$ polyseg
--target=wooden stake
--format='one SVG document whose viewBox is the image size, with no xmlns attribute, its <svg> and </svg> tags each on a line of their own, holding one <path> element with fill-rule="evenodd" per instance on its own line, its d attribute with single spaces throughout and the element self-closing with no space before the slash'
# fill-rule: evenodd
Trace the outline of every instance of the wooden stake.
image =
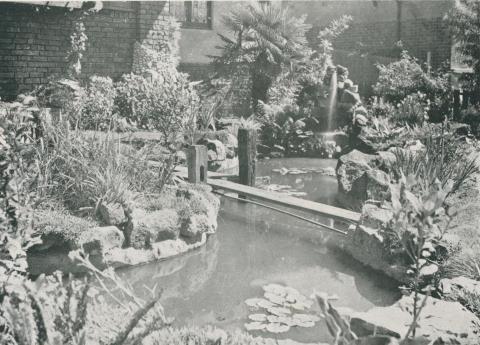
<svg viewBox="0 0 480 345">
<path fill-rule="evenodd" d="M 244 185 L 253 186 L 255 185 L 256 167 L 256 139 L 257 135 L 255 129 L 246 129 L 240 128 L 238 131 L 238 148 L 239 170 L 239 182 Z"/>
<path fill-rule="evenodd" d="M 188 148 L 187 153 L 188 174 L 188 178 L 189 182 L 194 183 L 207 183 L 208 160 L 208 156 L 206 146 L 200 145 L 193 145 Z"/>
</svg>

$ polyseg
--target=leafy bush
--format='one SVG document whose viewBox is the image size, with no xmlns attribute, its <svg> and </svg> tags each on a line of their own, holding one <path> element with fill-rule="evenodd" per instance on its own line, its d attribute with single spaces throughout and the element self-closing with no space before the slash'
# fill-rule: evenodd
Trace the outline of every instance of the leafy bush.
<svg viewBox="0 0 480 345">
<path fill-rule="evenodd" d="M 452 97 L 450 85 L 450 77 L 447 69 L 443 68 L 433 72 L 426 73 L 416 58 L 410 56 L 407 51 L 403 51 L 401 55 L 401 59 L 386 65 L 377 65 L 379 72 L 379 77 L 377 82 L 373 88 L 375 93 L 380 96 L 384 97 L 386 101 L 396 104 L 400 102 L 409 95 L 419 92 L 424 93 L 431 104 L 429 115 L 431 120 L 439 121 L 443 120 L 443 117 L 449 115 L 452 104 Z"/>
<path fill-rule="evenodd" d="M 401 55 L 401 59 L 386 65 L 377 65 L 379 72 L 379 77 L 377 82 L 374 86 L 374 90 L 376 94 L 385 97 L 387 100 L 395 103 L 400 101 L 408 95 L 420 91 L 430 96 L 436 93 L 442 94 L 449 86 L 449 77 L 441 71 L 437 73 L 427 74 L 419 63 L 417 59 L 409 55 L 407 51 L 403 51 Z"/>
<path fill-rule="evenodd" d="M 119 115 L 131 123 L 143 129 L 154 129 L 160 132 L 163 145 L 168 148 L 183 140 L 183 136 L 189 127 L 195 126 L 195 118 L 199 99 L 194 89 L 188 82 L 186 75 L 178 72 L 173 66 L 166 65 L 162 72 L 150 71 L 144 76 L 129 74 L 123 76 L 121 81 L 117 85 L 117 96 L 116 103 Z"/>
<path fill-rule="evenodd" d="M 82 113 L 81 126 L 82 129 L 100 130 L 108 130 L 113 128 L 115 124 L 115 120 L 113 116 L 114 106 L 114 101 L 116 96 L 116 92 L 112 80 L 108 77 L 91 76 L 89 79 L 86 89 L 86 98 Z"/>
</svg>

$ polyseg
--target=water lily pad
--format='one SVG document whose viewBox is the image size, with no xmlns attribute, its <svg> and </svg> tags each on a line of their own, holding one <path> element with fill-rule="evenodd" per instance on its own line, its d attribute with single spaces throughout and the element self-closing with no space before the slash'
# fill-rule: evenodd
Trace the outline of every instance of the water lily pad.
<svg viewBox="0 0 480 345">
<path fill-rule="evenodd" d="M 291 317 L 287 316 L 278 316 L 277 318 L 277 322 L 283 324 L 285 324 L 291 327 L 296 325 L 296 323 Z"/>
<path fill-rule="evenodd" d="M 258 307 L 260 301 L 265 301 L 264 299 L 258 298 L 250 298 L 246 300 L 245 299 L 245 304 L 250 307 Z"/>
<path fill-rule="evenodd" d="M 266 330 L 272 333 L 282 333 L 286 332 L 291 328 L 287 325 L 286 325 L 278 323 L 271 323 L 266 326 Z"/>
<path fill-rule="evenodd" d="M 279 323 L 279 316 L 275 315 L 268 315 L 267 318 L 268 322 L 271 323 Z"/>
<path fill-rule="evenodd" d="M 285 301 L 285 299 L 283 297 L 273 293 L 267 292 L 265 292 L 264 295 L 265 298 L 271 302 L 276 303 L 274 304 L 282 305 Z"/>
<path fill-rule="evenodd" d="M 294 320 L 296 326 L 301 327 L 307 328 L 314 327 L 315 323 L 312 321 L 302 321 Z"/>
<path fill-rule="evenodd" d="M 293 294 L 287 294 L 285 298 L 285 300 L 289 303 L 295 303 L 297 300 L 297 296 Z"/>
<path fill-rule="evenodd" d="M 247 323 L 244 325 L 247 331 L 259 330 L 263 330 L 265 329 L 267 325 L 263 323 L 259 322 L 249 322 L 251 323 Z"/>
<path fill-rule="evenodd" d="M 263 322 L 267 320 L 267 315 L 259 313 L 257 314 L 250 314 L 248 317 L 250 320 L 258 322 Z"/>
<path fill-rule="evenodd" d="M 290 309 L 281 307 L 270 307 L 272 308 L 267 308 L 267 311 L 273 315 L 282 316 L 286 315 L 291 314 L 291 313 Z"/>
<path fill-rule="evenodd" d="M 291 304 L 290 303 L 290 307 L 297 310 L 302 311 L 306 309 L 307 309 L 306 305 L 302 303 L 297 303 L 299 302 Z"/>
<path fill-rule="evenodd" d="M 295 322 L 303 323 L 310 322 L 317 322 L 321 319 L 318 316 L 310 314 L 294 314 L 292 317 Z"/>
<path fill-rule="evenodd" d="M 264 308 L 267 309 L 275 306 L 275 304 L 265 299 L 258 299 L 261 300 L 257 303 L 258 307 Z"/>
</svg>

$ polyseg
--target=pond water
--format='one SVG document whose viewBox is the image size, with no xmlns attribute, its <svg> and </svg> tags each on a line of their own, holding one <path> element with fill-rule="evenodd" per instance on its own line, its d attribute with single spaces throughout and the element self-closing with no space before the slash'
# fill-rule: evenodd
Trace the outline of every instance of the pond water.
<svg viewBox="0 0 480 345">
<path fill-rule="evenodd" d="M 210 237 L 206 246 L 181 257 L 166 261 L 118 271 L 119 275 L 133 286 L 139 295 L 147 294 L 145 287 L 157 286 L 163 288 L 162 303 L 168 316 L 175 317 L 174 325 L 214 325 L 228 330 L 243 329 L 250 311 L 245 303 L 246 299 L 263 296 L 262 286 L 271 283 L 277 283 L 295 288 L 307 297 L 315 290 L 338 296 L 338 300 L 332 302 L 336 306 L 349 307 L 358 311 L 364 311 L 374 306 L 392 305 L 399 297 L 398 289 L 394 283 L 385 277 L 366 268 L 336 249 L 332 244 L 339 240 L 337 236 L 310 224 L 262 207 L 222 197 L 222 205 L 218 220 L 219 226 L 216 234 Z M 296 189 L 307 193 L 305 198 L 334 205 L 337 188 L 336 178 L 313 173 L 292 175 L 275 173 L 271 169 L 285 168 L 320 168 L 335 167 L 335 160 L 306 159 L 277 159 L 259 162 L 257 176 L 271 176 L 271 183 L 292 185 Z M 286 338 L 307 342 L 330 340 L 324 321 L 320 321 L 312 328 L 292 327 L 287 333 L 277 334 L 255 330 L 253 334 L 267 337 Z M 340 229 L 347 226 L 316 216 L 315 221 L 325 222 Z"/>
</svg>

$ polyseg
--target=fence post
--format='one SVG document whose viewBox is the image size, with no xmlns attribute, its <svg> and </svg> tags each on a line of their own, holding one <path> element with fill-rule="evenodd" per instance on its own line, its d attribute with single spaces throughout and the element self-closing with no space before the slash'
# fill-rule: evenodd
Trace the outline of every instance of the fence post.
<svg viewBox="0 0 480 345">
<path fill-rule="evenodd" d="M 255 185 L 256 169 L 256 140 L 257 134 L 255 129 L 248 129 L 240 128 L 238 131 L 238 148 L 239 170 L 239 182 L 244 185 L 253 186 Z"/>
<path fill-rule="evenodd" d="M 207 150 L 206 146 L 200 145 L 193 145 L 188 148 L 187 153 L 188 175 L 188 179 L 190 183 L 207 183 L 208 160 Z"/>
</svg>

